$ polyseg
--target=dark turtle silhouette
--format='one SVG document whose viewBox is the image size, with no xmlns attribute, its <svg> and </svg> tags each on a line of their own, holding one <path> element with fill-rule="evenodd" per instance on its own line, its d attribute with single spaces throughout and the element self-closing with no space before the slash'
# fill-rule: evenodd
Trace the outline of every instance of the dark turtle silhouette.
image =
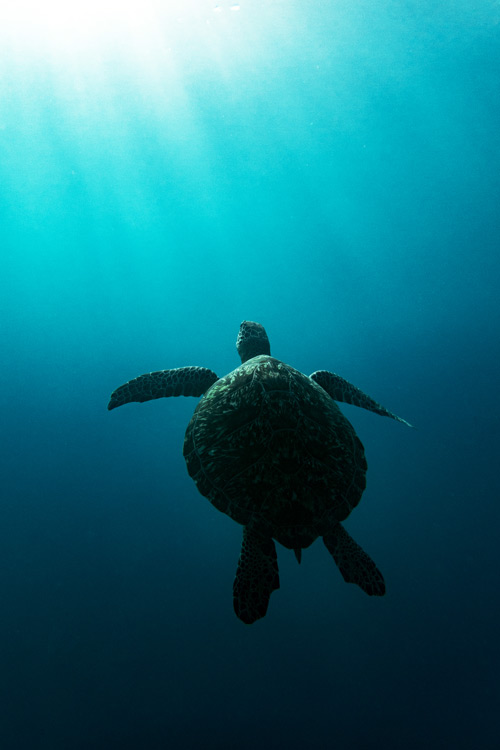
<svg viewBox="0 0 500 750">
<path fill-rule="evenodd" d="M 308 377 L 290 366 L 270 356 L 269 340 L 262 325 L 245 320 L 240 327 L 236 345 L 242 364 L 220 380 L 213 371 L 202 367 L 184 367 L 145 374 L 121 386 L 113 392 L 108 406 L 110 410 L 132 401 L 142 402 L 168 396 L 202 396 L 186 431 L 183 452 L 189 473 L 200 491 L 216 508 L 244 526 L 242 547 L 233 588 L 235 613 L 244 623 L 252 623 L 266 614 L 271 593 L 280 586 L 275 541 L 294 551 L 300 563 L 302 549 L 321 536 L 346 582 L 357 583 L 367 594 L 380 596 L 385 593 L 384 579 L 374 563 L 340 524 L 359 502 L 366 485 L 366 463 L 363 446 L 350 423 L 341 412 L 335 401 L 353 404 L 411 426 L 335 373 L 319 370 Z"/>
</svg>

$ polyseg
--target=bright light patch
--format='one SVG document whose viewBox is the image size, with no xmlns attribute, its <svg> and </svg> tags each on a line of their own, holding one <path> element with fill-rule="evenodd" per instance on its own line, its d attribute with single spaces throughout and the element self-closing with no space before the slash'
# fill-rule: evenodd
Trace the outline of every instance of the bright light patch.
<svg viewBox="0 0 500 750">
<path fill-rule="evenodd" d="M 5 44 L 32 54 L 49 50 L 52 55 L 68 54 L 73 56 L 96 46 L 107 47 L 116 40 L 123 44 L 126 38 L 131 39 L 135 49 L 142 45 L 146 48 L 151 47 L 151 39 L 157 38 L 160 28 L 167 39 L 175 37 L 176 29 L 194 28 L 207 24 L 219 7 L 209 0 L 0 0 L 0 53 Z M 239 11 L 239 5 L 235 3 L 229 9 Z"/>
<path fill-rule="evenodd" d="M 60 35 L 77 32 L 82 35 L 93 28 L 97 28 L 108 23 L 114 19 L 118 23 L 123 23 L 124 19 L 130 22 L 139 22 L 147 15 L 154 3 L 129 0 L 83 0 L 79 2 L 64 0 L 7 0 L 0 5 L 0 18 L 4 26 L 14 25 L 20 30 L 37 29 L 40 34 L 48 35 L 54 38 Z"/>
<path fill-rule="evenodd" d="M 34 54 L 41 51 L 50 51 L 53 55 L 66 52 L 73 54 L 78 53 L 82 47 L 93 46 L 105 36 L 114 36 L 117 31 L 134 30 L 137 34 L 154 23 L 156 2 L 147 0 L 89 0 L 4 0 L 0 5 L 0 38 L 6 39 L 12 46 Z"/>
<path fill-rule="evenodd" d="M 216 76 L 228 86 L 235 56 L 244 56 L 253 48 L 251 26 L 247 15 L 244 33 L 240 21 L 243 14 L 230 12 L 239 9 L 239 3 L 221 1 L 220 7 L 212 0 L 0 0 L 0 101 L 4 90 L 17 74 L 18 85 L 10 89 L 19 91 L 19 85 L 30 87 L 35 79 L 46 80 L 61 98 L 82 101 L 85 95 L 91 103 L 99 91 L 104 101 L 113 102 L 113 93 L 123 86 L 170 112 L 188 107 L 189 97 L 187 90 L 193 82 Z M 28 99 L 33 95 L 30 90 L 26 95 Z"/>
</svg>

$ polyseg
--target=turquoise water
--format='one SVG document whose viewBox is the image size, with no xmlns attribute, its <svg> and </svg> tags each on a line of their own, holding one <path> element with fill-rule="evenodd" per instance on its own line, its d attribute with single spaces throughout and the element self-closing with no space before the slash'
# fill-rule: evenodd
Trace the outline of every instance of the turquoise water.
<svg viewBox="0 0 500 750">
<path fill-rule="evenodd" d="M 41 3 L 6 1 L 0 11 L 0 297 L 2 369 L 1 532 L 2 651 L 0 745 L 4 748 L 350 748 L 496 748 L 498 590 L 498 356 L 500 253 L 499 127 L 500 6 L 495 0 L 290 2 L 269 0 L 159 2 Z M 291 552 L 278 548 L 282 589 L 273 595 L 267 617 L 249 628 L 235 618 L 230 601 L 242 530 L 198 494 L 185 469 L 181 442 L 196 399 L 171 399 L 105 411 L 110 392 L 142 372 L 193 364 L 209 367 L 222 375 L 237 365 L 236 334 L 243 318 L 264 323 L 275 355 L 304 372 L 332 369 L 417 426 L 416 431 L 348 405 L 342 407 L 365 445 L 369 468 L 367 493 L 345 526 L 376 560 L 386 578 L 387 596 L 377 601 L 343 582 L 323 545 L 312 545 L 299 568 Z"/>
</svg>

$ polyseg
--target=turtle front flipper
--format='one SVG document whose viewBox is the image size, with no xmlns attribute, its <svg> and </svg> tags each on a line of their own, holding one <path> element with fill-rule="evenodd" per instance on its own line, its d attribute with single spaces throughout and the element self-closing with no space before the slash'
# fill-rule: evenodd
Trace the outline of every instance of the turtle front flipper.
<svg viewBox="0 0 500 750">
<path fill-rule="evenodd" d="M 129 402 L 143 402 L 164 397 L 181 396 L 202 396 L 206 390 L 218 380 L 218 376 L 212 371 L 206 368 L 193 366 L 184 367 L 154 372 L 142 375 L 117 388 L 112 394 L 108 406 L 108 411 Z"/>
<path fill-rule="evenodd" d="M 234 609 L 237 617 L 245 623 L 250 624 L 265 616 L 272 592 L 280 587 L 276 549 L 273 540 L 245 526 L 243 530 L 243 536 L 242 547 L 233 588 L 233 599 Z"/>
<path fill-rule="evenodd" d="M 324 544 L 333 557 L 345 581 L 357 584 L 369 595 L 381 596 L 385 594 L 385 583 L 382 575 L 373 561 L 345 530 L 339 522 L 334 529 L 323 536 Z"/>
<path fill-rule="evenodd" d="M 346 403 L 360 407 L 380 415 L 389 417 L 408 426 L 413 427 L 410 423 L 391 412 L 362 391 L 337 374 L 323 370 L 311 373 L 310 378 L 320 385 L 335 401 Z"/>
</svg>

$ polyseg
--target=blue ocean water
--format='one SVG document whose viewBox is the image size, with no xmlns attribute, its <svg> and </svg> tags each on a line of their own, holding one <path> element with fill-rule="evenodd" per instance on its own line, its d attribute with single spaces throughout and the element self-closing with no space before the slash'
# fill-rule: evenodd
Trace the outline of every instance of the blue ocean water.
<svg viewBox="0 0 500 750">
<path fill-rule="evenodd" d="M 329 2 L 278 0 L 77 3 L 5 1 L 0 12 L 0 276 L 2 429 L 0 531 L 0 746 L 6 750 L 96 748 L 309 748 L 346 750 L 497 747 L 499 687 L 498 512 L 500 208 L 500 6 L 496 0 L 341 0 Z M 320 541 L 305 551 L 299 568 L 291 551 L 278 548 L 281 583 L 263 620 L 246 627 L 232 613 L 232 587 L 242 528 L 214 509 L 189 480 L 182 455 L 183 434 L 197 400 L 167 399 L 106 411 L 109 395 L 116 386 L 144 372 L 194 363 L 224 374 L 239 364 L 234 343 L 241 319 L 264 323 L 275 355 L 308 374 L 320 368 L 336 371 L 417 427 L 415 431 L 352 406 L 341 406 L 366 448 L 368 489 L 345 526 L 376 561 L 386 577 L 387 595 L 378 600 L 345 583 Z"/>
</svg>

